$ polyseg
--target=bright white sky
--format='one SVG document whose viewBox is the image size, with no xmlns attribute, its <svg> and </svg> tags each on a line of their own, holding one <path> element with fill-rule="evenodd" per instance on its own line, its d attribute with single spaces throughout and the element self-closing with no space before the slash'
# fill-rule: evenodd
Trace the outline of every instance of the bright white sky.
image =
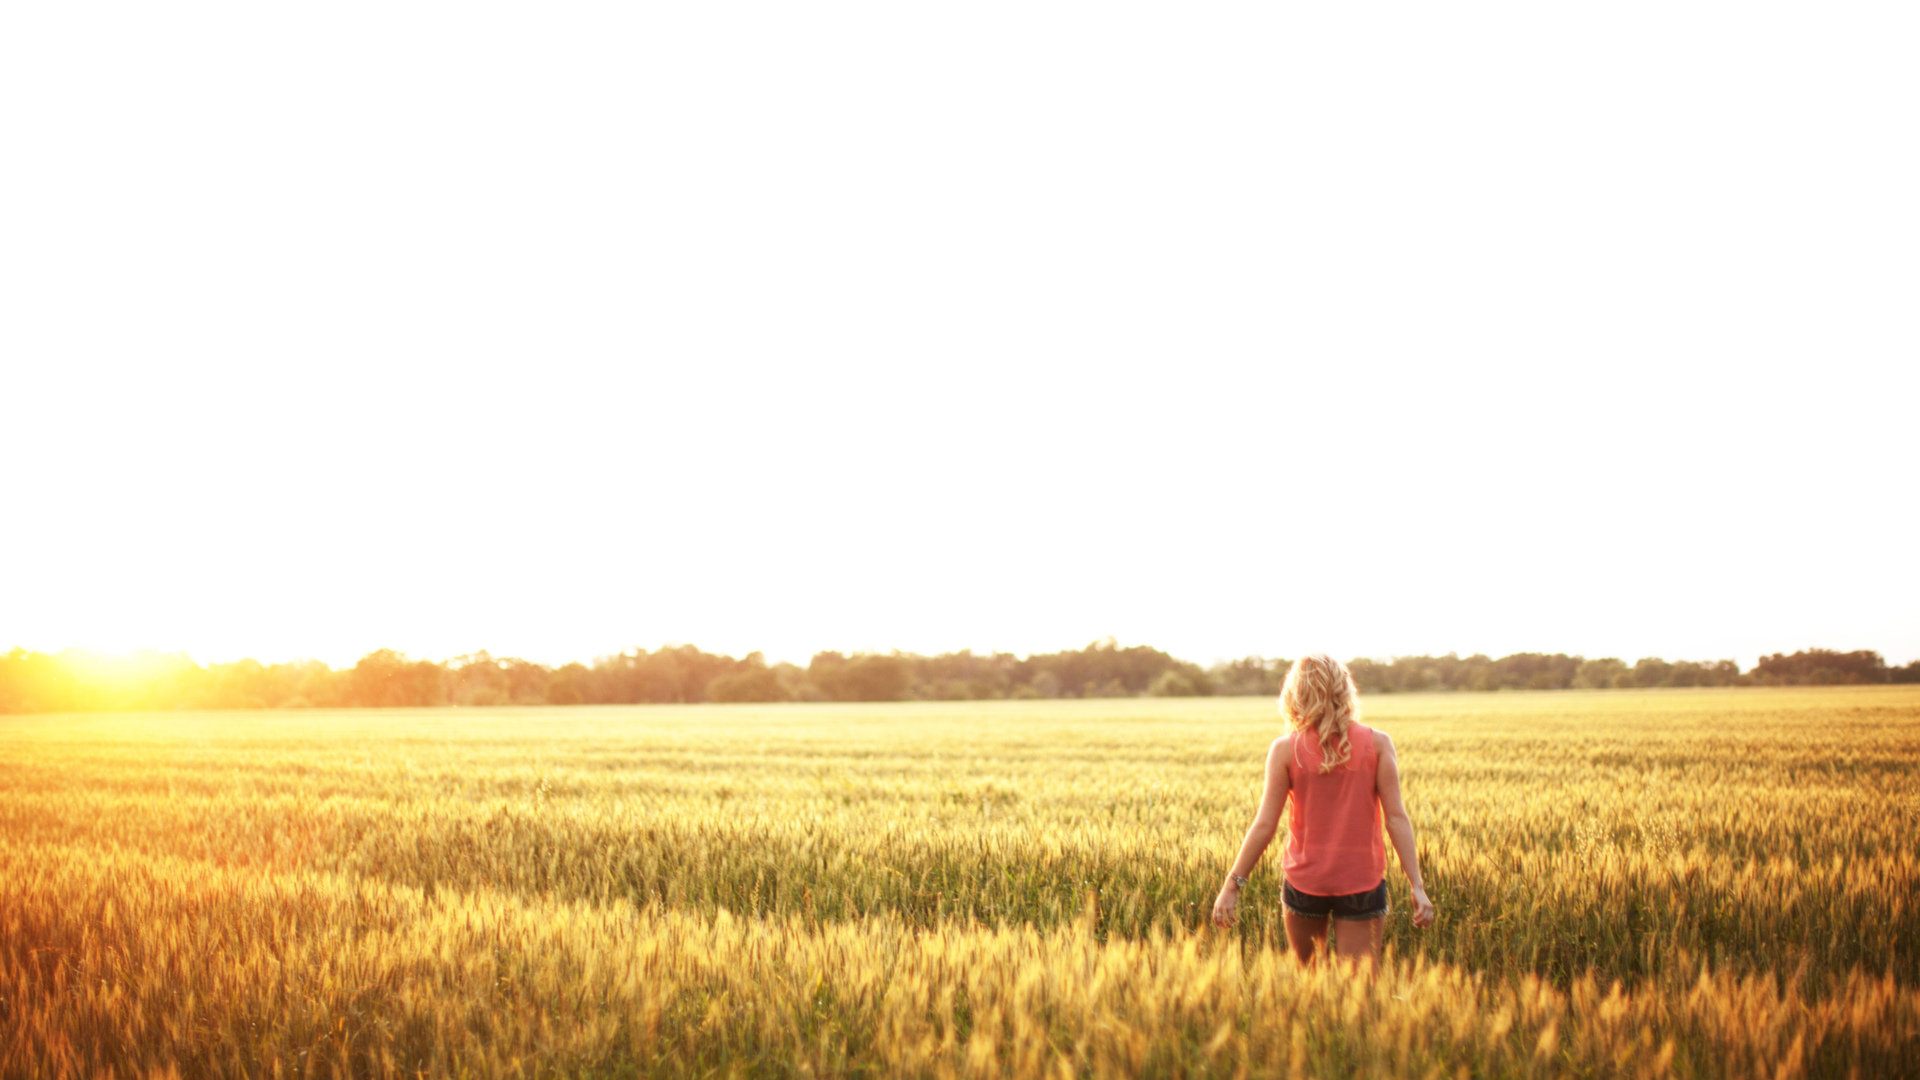
<svg viewBox="0 0 1920 1080">
<path fill-rule="evenodd" d="M 1920 658 L 1916 408 L 1920 391 L 1920 14 L 1909 4 L 1058 5 L 1013 4 L 7 5 L 0 18 L 0 647 L 186 650 L 200 660 L 316 656 L 339 664 L 382 645 L 436 659 L 480 648 L 554 662 L 669 642 L 804 661 L 817 648 L 1055 650 L 1111 635 L 1201 661 L 1242 654 L 1560 651 L 1709 660 L 1820 645 Z"/>
</svg>

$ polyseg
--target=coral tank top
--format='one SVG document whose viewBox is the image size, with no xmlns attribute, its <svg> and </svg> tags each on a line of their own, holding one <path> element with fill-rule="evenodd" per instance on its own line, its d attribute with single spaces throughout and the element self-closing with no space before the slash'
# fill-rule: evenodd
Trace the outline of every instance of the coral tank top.
<svg viewBox="0 0 1920 1080">
<path fill-rule="evenodd" d="M 1327 773 L 1319 772 L 1323 756 L 1318 734 L 1310 730 L 1295 733 L 1289 771 L 1290 828 L 1284 860 L 1284 879 L 1301 893 L 1318 896 L 1344 896 L 1373 890 L 1385 877 L 1385 854 L 1380 803 L 1376 786 L 1377 755 L 1371 729 L 1355 722 L 1349 727 L 1350 760 Z"/>
</svg>

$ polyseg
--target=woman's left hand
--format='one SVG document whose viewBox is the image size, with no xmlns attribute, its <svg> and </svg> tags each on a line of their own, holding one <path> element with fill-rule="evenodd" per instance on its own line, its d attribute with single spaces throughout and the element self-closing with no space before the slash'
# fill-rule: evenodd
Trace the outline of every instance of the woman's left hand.
<svg viewBox="0 0 1920 1080">
<path fill-rule="evenodd" d="M 1213 907 L 1212 921 L 1215 926 L 1223 929 L 1232 925 L 1237 917 L 1238 888 L 1230 884 L 1221 890 Z"/>
</svg>

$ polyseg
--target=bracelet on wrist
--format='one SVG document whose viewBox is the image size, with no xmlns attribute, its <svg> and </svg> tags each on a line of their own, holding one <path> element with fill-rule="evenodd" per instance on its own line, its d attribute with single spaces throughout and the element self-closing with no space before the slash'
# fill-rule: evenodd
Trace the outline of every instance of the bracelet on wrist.
<svg viewBox="0 0 1920 1080">
<path fill-rule="evenodd" d="M 1249 881 L 1249 877 L 1236 874 L 1229 872 L 1229 878 L 1238 889 L 1244 889 L 1247 885 Z"/>
</svg>

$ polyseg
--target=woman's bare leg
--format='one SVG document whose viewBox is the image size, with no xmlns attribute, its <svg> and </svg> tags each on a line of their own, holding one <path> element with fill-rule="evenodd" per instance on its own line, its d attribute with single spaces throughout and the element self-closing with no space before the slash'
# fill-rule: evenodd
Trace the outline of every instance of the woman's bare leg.
<svg viewBox="0 0 1920 1080">
<path fill-rule="evenodd" d="M 1325 950 L 1328 928 L 1328 918 L 1316 918 L 1299 915 L 1289 910 L 1284 912 L 1284 921 L 1290 947 L 1295 955 L 1304 963 L 1312 963 L 1316 955 Z"/>
<path fill-rule="evenodd" d="M 1375 918 L 1361 921 L 1341 920 L 1335 936 L 1334 946 L 1337 954 L 1345 961 L 1366 961 L 1370 964 L 1379 958 L 1383 945 L 1384 918 Z"/>
</svg>

